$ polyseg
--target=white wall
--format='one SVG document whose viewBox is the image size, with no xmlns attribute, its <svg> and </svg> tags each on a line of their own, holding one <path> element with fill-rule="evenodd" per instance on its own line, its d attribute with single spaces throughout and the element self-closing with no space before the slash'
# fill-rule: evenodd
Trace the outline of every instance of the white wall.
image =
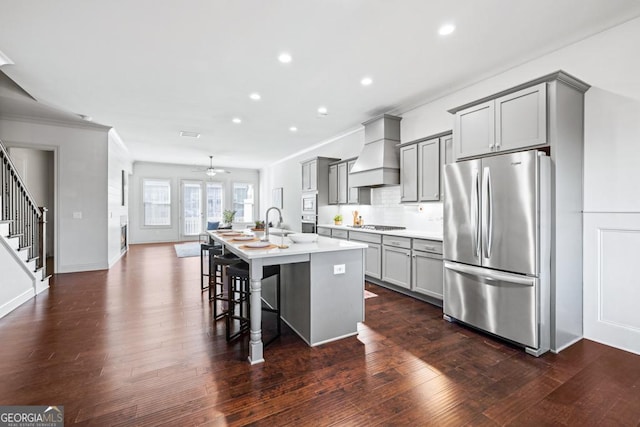
<svg viewBox="0 0 640 427">
<path fill-rule="evenodd" d="M 128 150 L 115 130 L 111 129 L 108 134 L 108 187 L 107 191 L 108 197 L 108 258 L 109 266 L 111 266 L 125 253 L 121 251 L 121 226 L 128 223 L 128 187 L 129 177 L 132 172 L 132 164 Z M 124 206 L 123 204 L 122 171 L 125 171 Z"/>
<path fill-rule="evenodd" d="M 107 200 L 107 128 L 91 127 L 75 127 L 59 124 L 1 118 L 0 123 L 0 137 L 7 147 L 27 147 L 55 151 L 56 189 L 55 214 L 57 218 L 55 225 L 55 272 L 60 273 L 108 268 L 107 240 Z M 82 218 L 74 218 L 74 213 L 79 213 Z"/>
<path fill-rule="evenodd" d="M 129 233 L 130 243 L 143 243 L 168 242 L 197 239 L 197 236 L 186 238 L 182 237 L 180 228 L 181 184 L 182 180 L 202 180 L 207 178 L 203 171 L 197 171 L 198 167 L 183 165 L 143 162 L 134 162 L 133 171 L 129 184 L 129 203 L 130 211 L 129 222 L 130 226 Z M 171 225 L 167 227 L 147 227 L 143 226 L 142 183 L 143 178 L 154 178 L 169 179 L 171 183 Z M 231 209 L 232 195 L 232 183 L 252 183 L 256 194 L 260 188 L 260 175 L 258 170 L 248 169 L 227 169 L 232 173 L 226 174 L 217 174 L 212 180 L 222 182 L 226 190 L 223 199 L 224 209 Z M 254 218 L 259 218 L 258 201 L 254 207 Z"/>
</svg>

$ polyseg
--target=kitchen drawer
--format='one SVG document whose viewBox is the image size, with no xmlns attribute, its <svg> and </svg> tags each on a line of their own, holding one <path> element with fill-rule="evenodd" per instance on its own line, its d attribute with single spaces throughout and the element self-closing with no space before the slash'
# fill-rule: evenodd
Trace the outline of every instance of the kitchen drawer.
<svg viewBox="0 0 640 427">
<path fill-rule="evenodd" d="M 385 235 L 383 238 L 383 244 L 388 246 L 399 247 L 409 249 L 411 249 L 411 239 L 406 237 L 393 236 Z"/>
<path fill-rule="evenodd" d="M 319 227 L 317 229 L 317 234 L 321 236 L 331 237 L 331 228 Z"/>
<path fill-rule="evenodd" d="M 429 252 L 433 253 L 442 254 L 442 242 L 438 241 L 429 240 L 423 239 L 413 239 L 413 249 L 417 251 Z"/>
<path fill-rule="evenodd" d="M 334 238 L 347 240 L 348 238 L 348 231 L 346 230 L 332 229 L 331 237 Z"/>
<path fill-rule="evenodd" d="M 355 231 L 349 231 L 349 240 L 351 240 L 369 243 L 375 243 L 380 244 L 382 241 L 382 236 L 379 234 L 370 233 Z"/>
</svg>

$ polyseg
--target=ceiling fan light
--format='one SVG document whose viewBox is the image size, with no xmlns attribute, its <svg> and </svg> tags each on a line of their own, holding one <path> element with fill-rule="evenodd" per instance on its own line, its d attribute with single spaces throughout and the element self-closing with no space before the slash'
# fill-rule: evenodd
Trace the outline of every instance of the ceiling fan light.
<svg viewBox="0 0 640 427">
<path fill-rule="evenodd" d="M 216 175 L 216 172 L 212 169 L 208 169 L 206 172 L 206 174 L 210 177 L 212 177 Z"/>
</svg>

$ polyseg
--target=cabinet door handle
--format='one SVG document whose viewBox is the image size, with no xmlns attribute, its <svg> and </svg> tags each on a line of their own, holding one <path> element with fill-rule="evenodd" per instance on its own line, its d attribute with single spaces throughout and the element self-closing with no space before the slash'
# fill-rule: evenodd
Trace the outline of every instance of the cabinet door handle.
<svg viewBox="0 0 640 427">
<path fill-rule="evenodd" d="M 438 197 L 438 193 L 435 193 L 434 196 L 436 199 Z"/>
<path fill-rule="evenodd" d="M 495 146 L 495 144 L 491 143 L 489 146 L 490 149 L 493 150 Z"/>
<path fill-rule="evenodd" d="M 435 246 L 432 246 L 424 245 L 424 248 L 427 250 L 434 250 L 436 249 Z"/>
</svg>

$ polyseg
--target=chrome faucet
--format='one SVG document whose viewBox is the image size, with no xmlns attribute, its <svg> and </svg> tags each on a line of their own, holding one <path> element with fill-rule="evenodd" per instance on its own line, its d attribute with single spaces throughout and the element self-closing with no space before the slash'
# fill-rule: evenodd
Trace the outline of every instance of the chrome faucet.
<svg viewBox="0 0 640 427">
<path fill-rule="evenodd" d="M 276 207 L 272 207 L 268 208 L 265 214 L 265 229 L 264 236 L 262 240 L 263 241 L 269 241 L 269 214 L 271 210 L 275 209 L 278 212 L 279 216 L 278 225 L 279 227 L 282 222 L 282 217 L 280 209 Z"/>
</svg>

